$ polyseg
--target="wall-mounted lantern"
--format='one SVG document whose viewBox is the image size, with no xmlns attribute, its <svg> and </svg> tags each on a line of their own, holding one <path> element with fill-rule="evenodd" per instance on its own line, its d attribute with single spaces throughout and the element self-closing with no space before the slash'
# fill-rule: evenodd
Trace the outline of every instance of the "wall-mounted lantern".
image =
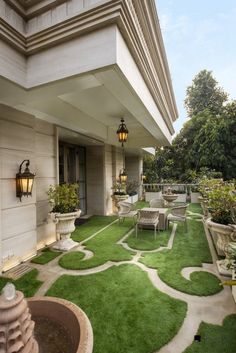
<svg viewBox="0 0 236 353">
<path fill-rule="evenodd" d="M 20 202 L 22 197 L 23 196 L 32 196 L 32 191 L 34 180 L 35 174 L 31 173 L 29 169 L 30 162 L 29 160 L 25 160 L 20 164 L 19 171 L 16 175 L 16 196 L 20 198 Z M 26 164 L 24 172 L 22 172 L 22 167 L 25 162 Z"/>
<path fill-rule="evenodd" d="M 144 183 L 146 179 L 146 175 L 142 173 L 141 176 L 141 182 L 143 182 Z"/>
<path fill-rule="evenodd" d="M 124 122 L 124 120 L 122 117 L 121 122 L 121 123 L 118 128 L 117 133 L 119 141 L 120 142 L 122 143 L 122 147 L 123 147 L 123 143 L 127 141 L 129 131 L 128 130 Z"/>
</svg>

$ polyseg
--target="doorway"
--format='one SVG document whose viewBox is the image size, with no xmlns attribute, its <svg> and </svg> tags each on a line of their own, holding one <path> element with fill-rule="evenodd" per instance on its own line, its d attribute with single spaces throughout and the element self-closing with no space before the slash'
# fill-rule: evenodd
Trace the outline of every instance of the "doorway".
<svg viewBox="0 0 236 353">
<path fill-rule="evenodd" d="M 66 183 L 79 183 L 78 197 L 80 201 L 80 207 L 82 216 L 87 213 L 86 190 L 86 151 L 85 147 L 70 144 L 60 141 L 59 144 L 59 184 Z"/>
</svg>

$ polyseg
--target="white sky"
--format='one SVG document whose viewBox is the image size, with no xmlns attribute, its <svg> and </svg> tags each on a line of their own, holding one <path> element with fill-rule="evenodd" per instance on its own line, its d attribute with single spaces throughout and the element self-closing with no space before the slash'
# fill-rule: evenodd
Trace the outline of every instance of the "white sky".
<svg viewBox="0 0 236 353">
<path fill-rule="evenodd" d="M 235 91 L 236 80 L 236 0 L 156 0 L 157 9 L 169 65 L 179 114 L 179 118 L 174 125 L 176 132 L 180 130 L 186 120 L 186 113 L 183 102 L 185 98 L 186 90 L 187 86 L 191 85 L 192 80 L 196 74 L 204 68 L 213 72 L 213 76 L 224 90 L 230 94 L 230 99 L 236 99 L 236 89 Z"/>
</svg>

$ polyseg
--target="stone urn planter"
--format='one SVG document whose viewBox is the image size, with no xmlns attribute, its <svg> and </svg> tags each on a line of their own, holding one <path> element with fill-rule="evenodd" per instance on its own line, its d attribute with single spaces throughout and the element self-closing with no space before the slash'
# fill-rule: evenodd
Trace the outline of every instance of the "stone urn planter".
<svg viewBox="0 0 236 353">
<path fill-rule="evenodd" d="M 53 249 L 55 249 L 63 251 L 67 251 L 74 247 L 78 245 L 78 243 L 74 241 L 70 238 L 71 234 L 75 229 L 75 219 L 79 218 L 80 214 L 81 214 L 81 210 L 77 210 L 76 212 L 66 213 L 51 213 L 51 217 L 53 221 L 56 225 L 56 233 L 58 234 L 59 240 L 53 247 Z"/>
<path fill-rule="evenodd" d="M 213 222 L 210 218 L 206 220 L 206 224 L 209 229 L 213 231 L 217 238 L 216 244 L 219 249 L 223 251 L 225 258 L 224 260 L 218 260 L 217 262 L 217 266 L 220 274 L 228 276 L 232 276 L 232 271 L 228 269 L 230 252 L 230 243 L 235 242 L 236 242 L 236 225 L 226 225 Z"/>
<path fill-rule="evenodd" d="M 118 212 L 118 204 L 120 201 L 124 201 L 128 199 L 129 197 L 129 195 L 128 194 L 120 195 L 113 194 L 111 197 L 113 201 L 113 210 L 114 212 Z"/>
<path fill-rule="evenodd" d="M 166 207 L 170 207 L 174 205 L 173 202 L 174 201 L 178 198 L 178 195 L 176 194 L 163 194 L 162 196 L 163 198 L 166 202 Z"/>
<path fill-rule="evenodd" d="M 210 217 L 209 211 L 208 208 L 208 199 L 201 196 L 199 196 L 198 199 L 199 203 L 200 202 L 203 212 L 204 218 L 206 219 Z"/>
</svg>

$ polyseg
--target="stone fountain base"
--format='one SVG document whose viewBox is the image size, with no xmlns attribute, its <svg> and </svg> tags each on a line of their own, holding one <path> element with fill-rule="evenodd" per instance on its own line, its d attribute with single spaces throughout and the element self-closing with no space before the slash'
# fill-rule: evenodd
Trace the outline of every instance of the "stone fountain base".
<svg viewBox="0 0 236 353">
<path fill-rule="evenodd" d="M 35 319 L 35 330 L 37 333 L 37 329 L 36 325 L 43 321 L 45 322 L 49 321 L 48 326 L 50 328 L 50 320 L 52 323 L 51 328 L 59 327 L 59 335 L 63 333 L 60 327 L 64 329 L 69 339 L 68 345 L 70 353 L 92 353 L 93 345 L 93 334 L 90 322 L 85 313 L 78 307 L 72 303 L 63 299 L 51 297 L 33 297 L 28 299 L 28 305 L 34 321 Z M 52 353 L 46 349 L 47 353 Z M 55 342 L 55 346 L 57 346 L 57 342 Z M 48 335 L 51 334 L 49 330 Z"/>
</svg>

